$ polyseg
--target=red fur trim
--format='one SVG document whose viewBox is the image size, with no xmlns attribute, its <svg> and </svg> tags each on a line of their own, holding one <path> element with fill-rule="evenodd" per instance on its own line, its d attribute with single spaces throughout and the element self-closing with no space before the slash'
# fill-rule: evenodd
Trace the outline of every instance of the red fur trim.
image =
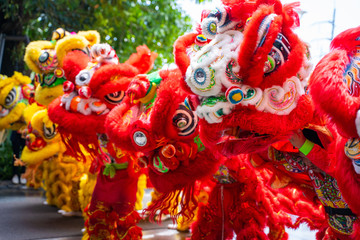
<svg viewBox="0 0 360 240">
<path fill-rule="evenodd" d="M 258 30 L 261 23 L 264 17 L 269 14 L 273 13 L 273 10 L 267 6 L 263 6 L 255 12 L 252 16 L 251 21 L 245 27 L 244 34 L 244 38 L 242 43 L 240 49 L 238 57 L 238 62 L 241 67 L 241 71 L 242 76 L 246 78 L 250 75 L 249 71 L 251 66 L 254 65 L 253 61 L 253 57 L 256 46 L 258 35 Z M 263 69 L 261 69 L 260 73 L 263 73 Z M 258 85 L 259 83 L 253 83 Z M 266 54 L 271 50 L 269 50 Z"/>
<path fill-rule="evenodd" d="M 190 33 L 185 35 L 181 36 L 175 41 L 174 46 L 175 63 L 179 68 L 184 76 L 185 76 L 187 69 L 190 64 L 190 60 L 186 52 L 186 49 L 190 47 L 191 45 L 195 43 L 195 39 L 198 34 L 196 33 Z"/>
<path fill-rule="evenodd" d="M 257 167 L 258 176 L 262 179 L 258 184 L 262 184 L 257 193 L 258 198 L 261 199 L 263 205 L 267 211 L 272 222 L 281 223 L 290 228 L 298 228 L 301 223 L 306 222 L 312 230 L 318 229 L 326 222 L 323 208 L 318 201 L 313 201 L 318 198 L 314 193 L 310 180 L 306 182 L 300 179 L 297 175 L 303 175 L 309 178 L 306 174 L 301 174 L 291 173 L 291 175 L 285 169 L 283 170 L 278 166 L 274 166 L 274 162 L 267 160 L 268 162 L 264 164 L 258 159 L 253 158 L 261 155 L 251 155 L 252 162 L 259 167 Z M 279 189 L 274 189 L 269 186 L 276 175 L 279 180 L 284 174 L 288 179 L 291 177 L 291 182 L 284 187 Z M 297 222 L 293 223 L 287 215 L 282 215 L 282 213 L 287 213 L 298 216 Z M 266 160 L 268 154 L 264 151 L 265 158 Z"/>
<path fill-rule="evenodd" d="M 206 150 L 197 153 L 195 159 L 190 160 L 188 165 L 182 164 L 174 170 L 171 170 L 167 173 L 159 175 L 149 168 L 149 178 L 155 189 L 162 193 L 162 196 L 147 209 L 153 217 L 157 210 L 163 212 L 168 211 L 176 218 L 181 215 L 185 215 L 188 217 L 192 217 L 193 211 L 196 207 L 197 201 L 194 197 L 194 193 L 197 179 L 201 181 L 210 177 L 217 169 L 219 161 L 213 158 L 208 150 Z M 176 210 L 179 205 L 181 207 L 181 211 Z M 181 201 L 177 200 L 180 196 L 181 193 Z"/>
<path fill-rule="evenodd" d="M 155 134 L 163 135 L 168 138 L 173 139 L 181 139 L 181 141 L 188 139 L 192 140 L 198 133 L 197 128 L 191 135 L 187 136 L 178 136 L 178 128 L 173 125 L 173 121 L 172 119 L 175 113 L 178 108 L 180 103 L 184 102 L 185 98 L 187 95 L 180 86 L 181 81 L 182 83 L 182 78 L 181 74 L 179 70 L 175 70 L 170 72 L 169 72 L 168 76 L 162 81 L 158 89 L 157 94 L 149 121 L 150 121 L 150 126 L 152 130 Z"/>
<path fill-rule="evenodd" d="M 186 50 L 193 44 L 194 44 L 196 36 L 199 34 L 197 33 L 190 33 L 180 37 L 175 41 L 174 46 L 174 50 L 175 62 L 184 77 L 186 76 L 186 72 L 188 67 L 190 64 L 190 60 L 188 55 L 187 54 Z M 190 88 L 186 83 L 185 81 L 181 81 L 181 85 L 184 90 L 189 93 L 193 93 L 192 92 Z"/>
<path fill-rule="evenodd" d="M 154 62 L 158 54 L 154 52 L 151 52 L 145 44 L 141 46 L 136 47 L 137 53 L 133 53 L 125 63 L 134 66 L 140 72 L 138 73 L 144 74 L 151 70 L 153 67 Z"/>
<path fill-rule="evenodd" d="M 224 116 L 222 123 L 216 124 L 209 124 L 203 120 L 200 121 L 200 137 L 206 147 L 207 147 L 219 150 L 224 154 L 228 154 L 235 155 L 241 153 L 257 152 L 266 148 L 271 144 L 286 139 L 293 130 L 302 128 L 312 120 L 313 116 L 313 106 L 311 100 L 308 95 L 304 95 L 299 98 L 297 107 L 288 115 L 279 115 L 257 111 L 252 107 L 239 107 L 234 109 L 231 115 Z M 267 135 L 262 137 L 256 137 L 248 136 L 239 140 L 223 137 L 223 129 L 241 126 L 241 129 Z M 219 145 L 220 142 L 224 142 L 223 143 Z"/>
<path fill-rule="evenodd" d="M 273 6 L 274 8 L 275 13 L 277 14 L 281 14 L 282 10 L 282 5 L 280 1 L 278 0 L 256 0 L 256 4 L 255 5 L 257 10 L 261 5 L 266 5 Z"/>
<path fill-rule="evenodd" d="M 99 97 L 103 98 L 106 94 L 118 91 L 120 90 L 125 91 L 131 79 L 130 78 L 135 76 L 138 72 L 136 68 L 128 64 L 123 64 L 108 64 L 101 67 L 95 71 L 89 84 L 89 87 L 92 89 L 94 97 Z M 111 86 L 113 88 L 106 89 Z"/>
<path fill-rule="evenodd" d="M 299 39 L 296 34 L 292 33 L 291 27 L 295 24 L 294 15 L 291 8 L 297 6 L 297 4 L 287 5 L 279 13 L 283 15 L 276 16 L 271 24 L 270 28 L 263 46 L 255 50 L 258 34 L 258 29 L 264 17 L 274 12 L 278 12 L 277 8 L 282 9 L 281 6 L 276 6 L 281 3 L 276 2 L 273 9 L 266 5 L 261 5 L 257 11 L 253 15 L 249 23 L 246 25 L 244 33 L 244 40 L 240 48 L 238 62 L 242 69 L 240 74 L 244 77 L 245 83 L 255 87 L 259 87 L 263 89 L 268 88 L 274 85 L 281 85 L 288 78 L 297 74 L 301 67 L 304 59 L 305 47 L 303 43 Z M 275 71 L 265 78 L 263 73 L 264 64 L 267 59 L 267 55 L 270 51 L 279 32 L 282 32 L 289 42 L 291 46 L 291 51 L 286 62 Z"/>
<path fill-rule="evenodd" d="M 75 50 L 66 54 L 66 55 L 63 62 L 63 68 L 65 72 L 65 76 L 68 81 L 75 82 L 75 78 L 76 76 L 82 69 L 86 68 L 87 65 L 90 60 L 89 56 L 83 52 L 79 50 Z"/>
<path fill-rule="evenodd" d="M 294 3 L 284 4 L 283 8 L 284 22 L 288 28 L 294 27 L 298 27 L 300 26 L 300 22 L 298 14 L 295 10 L 295 9 L 300 7 L 300 2 L 292 2 Z"/>
<path fill-rule="evenodd" d="M 61 97 L 56 99 L 49 105 L 48 110 L 49 118 L 55 123 L 59 125 L 58 127 L 61 131 L 66 132 L 70 134 L 77 135 L 96 135 L 96 133 L 105 133 L 104 125 L 105 117 L 107 116 L 102 115 L 98 116 L 96 115 L 92 115 L 86 116 L 80 113 L 72 113 L 67 111 L 60 105 Z"/>
<path fill-rule="evenodd" d="M 321 113 L 331 117 L 331 121 L 335 123 L 340 133 L 347 138 L 354 137 L 358 137 L 355 124 L 356 113 L 360 106 L 360 98 L 351 96 L 343 80 L 343 75 L 349 63 L 349 58 L 345 50 L 334 50 L 334 51 L 325 56 L 318 64 L 311 75 L 309 82 L 309 90 L 311 95 L 314 100 L 314 103 L 316 107 Z"/>
<path fill-rule="evenodd" d="M 138 118 L 141 113 L 138 105 L 131 106 L 128 100 L 123 102 L 112 110 L 107 116 L 105 124 L 106 128 L 106 132 L 109 138 L 118 146 L 127 151 L 131 152 L 135 152 L 138 150 L 133 145 L 131 133 L 132 129 L 130 127 Z"/>
<path fill-rule="evenodd" d="M 188 185 L 194 185 L 197 180 L 205 179 L 212 175 L 217 169 L 220 159 L 217 159 L 212 156 L 209 150 L 205 150 L 196 154 L 194 159 L 190 159 L 187 165 L 183 163 L 176 169 L 165 174 L 158 174 L 153 171 L 149 171 L 149 177 L 154 187 L 160 192 L 165 193 L 182 189 L 183 188 Z"/>
<path fill-rule="evenodd" d="M 340 136 L 337 145 L 337 160 L 335 176 L 336 177 L 338 186 L 341 192 L 344 199 L 349 206 L 352 211 L 358 215 L 360 215 L 360 203 L 359 199 L 354 196 L 360 196 L 360 176 L 355 172 L 353 167 L 352 160 L 347 157 L 344 152 L 344 146 L 347 140 L 347 139 L 342 138 Z"/>
<path fill-rule="evenodd" d="M 244 83 L 249 85 L 253 87 L 262 87 L 263 85 L 264 65 L 267 60 L 267 56 L 271 49 L 276 39 L 278 34 L 281 30 L 282 20 L 282 16 L 275 16 L 271 24 L 265 40 L 262 46 L 256 49 L 256 45 L 258 36 L 258 30 L 261 23 L 265 17 L 273 12 L 273 10 L 267 6 L 261 6 L 259 10 L 254 13 L 253 16 L 248 24 L 245 28 L 244 35 L 244 40 L 241 45 L 239 53 L 239 58 L 238 60 L 241 70 L 240 74 L 244 77 Z"/>
<path fill-rule="evenodd" d="M 359 239 L 360 237 L 360 221 L 359 219 L 355 221 L 353 225 L 353 234 L 350 236 L 354 239 Z"/>
<path fill-rule="evenodd" d="M 345 50 L 349 53 L 351 53 L 355 48 L 355 47 L 360 45 L 360 37 L 359 39 L 360 33 L 360 26 L 353 28 L 351 28 L 342 32 L 335 37 L 332 41 L 330 47 L 331 45 L 331 49 L 336 49 L 336 48 Z"/>
<path fill-rule="evenodd" d="M 289 42 L 291 47 L 290 53 L 286 62 L 277 69 L 267 77 L 264 77 L 263 83 L 259 87 L 263 89 L 271 87 L 274 85 L 278 85 L 282 86 L 283 83 L 286 79 L 296 75 L 299 71 L 303 63 L 305 56 L 305 51 L 306 49 L 304 43 L 299 39 L 297 35 L 293 33 L 290 29 L 283 28 L 282 32 Z"/>
<path fill-rule="evenodd" d="M 198 204 L 197 200 L 195 196 L 195 185 L 190 185 L 192 186 L 187 186 L 182 189 L 178 191 L 174 191 L 165 193 L 161 193 L 158 199 L 152 201 L 150 205 L 144 210 L 149 214 L 149 219 L 153 220 L 156 215 L 160 216 L 157 223 L 161 223 L 162 220 L 161 217 L 163 214 L 170 213 L 171 217 L 173 221 L 181 215 L 185 217 L 190 219 L 194 217 L 194 213 L 196 208 Z"/>
<path fill-rule="evenodd" d="M 232 0 L 222 0 L 222 3 L 228 7 L 227 11 L 230 16 L 231 21 L 238 21 L 243 24 L 245 24 L 246 20 L 250 17 L 251 13 L 255 10 L 255 2 L 246 1 Z"/>
<path fill-rule="evenodd" d="M 86 157 L 87 158 L 80 147 L 81 144 L 87 152 L 90 154 L 90 158 L 95 159 L 99 152 L 98 151 L 99 146 L 97 137 L 96 133 L 104 133 L 104 125 L 103 125 L 106 116 L 102 115 L 100 116 L 96 116 L 92 115 L 88 116 L 78 113 L 71 113 L 67 111 L 60 105 L 61 97 L 59 97 L 50 104 L 48 108 L 48 114 L 51 121 L 58 125 L 57 128 L 60 133 L 67 148 L 67 153 L 76 158 L 79 157 L 85 161 Z"/>
</svg>

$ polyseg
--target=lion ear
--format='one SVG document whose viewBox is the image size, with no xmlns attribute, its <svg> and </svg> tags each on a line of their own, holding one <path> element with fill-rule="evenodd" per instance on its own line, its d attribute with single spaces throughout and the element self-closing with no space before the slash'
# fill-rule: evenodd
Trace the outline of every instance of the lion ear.
<svg viewBox="0 0 360 240">
<path fill-rule="evenodd" d="M 79 31 L 77 34 L 81 36 L 85 37 L 85 38 L 89 43 L 90 46 L 94 46 L 92 45 L 100 43 L 100 36 L 99 32 L 98 32 L 94 30 L 91 30 L 87 31 Z"/>
<path fill-rule="evenodd" d="M 80 35 L 70 35 L 58 41 L 57 42 L 55 49 L 59 67 L 62 67 L 63 65 L 64 58 L 68 52 L 75 50 L 80 50 L 84 52 L 89 55 L 89 50 L 88 46 L 90 45 L 89 41 L 84 37 Z"/>
<path fill-rule="evenodd" d="M 82 51 L 78 50 L 74 50 L 74 51 L 69 52 L 64 58 L 62 69 L 63 68 L 65 72 L 66 79 L 74 83 L 77 75 L 81 70 L 85 69 L 90 61 L 90 57 Z"/>
<path fill-rule="evenodd" d="M 24 60 L 28 67 L 33 71 L 39 74 L 43 73 L 42 72 L 42 71 L 39 67 L 39 58 L 42 52 L 42 50 L 49 49 L 53 49 L 56 47 L 55 46 L 52 42 L 39 40 L 40 41 L 34 41 L 29 43 L 26 48 L 25 53 Z"/>
<path fill-rule="evenodd" d="M 129 58 L 125 63 L 129 64 L 137 68 L 140 74 L 144 74 L 148 72 L 153 68 L 154 62 L 158 54 L 154 52 L 151 52 L 149 48 L 145 45 L 141 45 L 143 46 L 139 46 L 136 48 L 137 52 L 132 54 Z"/>
<path fill-rule="evenodd" d="M 63 28 L 57 28 L 57 29 L 53 31 L 52 36 L 52 38 L 50 39 L 55 40 L 59 40 L 65 37 L 66 36 L 70 35 L 70 33 Z"/>
</svg>

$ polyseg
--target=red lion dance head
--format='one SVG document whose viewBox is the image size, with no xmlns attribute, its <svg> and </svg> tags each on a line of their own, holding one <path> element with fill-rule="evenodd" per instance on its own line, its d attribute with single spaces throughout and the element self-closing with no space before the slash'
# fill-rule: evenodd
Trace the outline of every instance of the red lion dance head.
<svg viewBox="0 0 360 240">
<path fill-rule="evenodd" d="M 165 206 L 169 199 L 178 198 L 181 190 L 183 190 L 181 203 L 182 209 L 178 214 L 189 212 L 186 208 L 190 206 L 189 201 L 196 201 L 192 198 L 196 180 L 204 179 L 210 176 L 216 171 L 217 161 L 203 145 L 200 141 L 198 135 L 198 118 L 190 109 L 186 100 L 187 93 L 183 91 L 179 84 L 182 77 L 180 71 L 176 70 L 161 70 L 158 75 L 162 80 L 157 90 L 155 100 L 147 107 L 140 103 L 130 106 L 129 104 L 123 103 L 111 111 L 107 118 L 107 134 L 112 141 L 126 150 L 144 153 L 141 159 L 148 168 L 150 181 L 159 192 L 163 193 L 162 197 L 151 207 L 150 211 L 154 212 L 158 209 L 164 210 L 171 206 Z"/>
<path fill-rule="evenodd" d="M 360 204 L 356 196 L 360 193 L 360 144 L 359 140 L 360 136 L 360 68 L 360 27 L 356 27 L 345 31 L 336 36 L 331 44 L 331 52 L 321 59 L 311 75 L 309 83 L 309 90 L 317 110 L 328 118 L 330 124 L 334 125 L 338 133 L 336 150 L 337 160 L 335 173 L 339 187 L 346 201 L 353 212 L 360 215 Z"/>
<path fill-rule="evenodd" d="M 298 14 L 292 9 L 298 5 L 282 5 L 278 0 L 259 0 L 255 1 L 223 1 L 224 6 L 211 12 L 203 13 L 202 20 L 197 33 L 187 34 L 179 38 L 175 44 L 175 59 L 184 77 L 184 86 L 192 95 L 192 105 L 201 119 L 201 127 L 200 136 L 205 145 L 228 156 L 258 151 L 288 136 L 293 130 L 301 128 L 313 118 L 313 108 L 311 102 L 304 89 L 311 66 L 307 57 L 307 47 L 294 33 L 292 29 L 298 25 Z"/>
<path fill-rule="evenodd" d="M 94 157 L 99 154 L 98 149 L 99 147 L 97 134 L 105 133 L 105 129 L 104 124 L 106 116 L 115 106 L 123 101 L 125 97 L 125 92 L 132 78 L 138 74 L 148 72 L 151 68 L 156 56 L 145 46 L 141 46 L 137 48 L 137 53 L 132 55 L 126 63 L 119 63 L 115 51 L 107 44 L 96 44 L 91 48 L 92 59 L 80 51 L 74 51 L 67 54 L 64 61 L 63 66 L 67 80 L 64 84 L 64 95 L 58 98 L 52 102 L 49 108 L 49 116 L 58 126 L 59 131 L 65 139 L 65 143 L 73 155 L 77 156 L 82 153 L 79 143 Z"/>
</svg>

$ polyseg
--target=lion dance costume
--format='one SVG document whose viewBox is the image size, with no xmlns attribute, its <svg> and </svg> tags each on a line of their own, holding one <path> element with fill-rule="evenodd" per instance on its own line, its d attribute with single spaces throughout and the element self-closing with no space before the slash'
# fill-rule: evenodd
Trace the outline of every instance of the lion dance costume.
<svg viewBox="0 0 360 240">
<path fill-rule="evenodd" d="M 132 157 L 114 146 L 105 133 L 104 123 L 106 116 L 113 107 L 123 101 L 127 87 L 131 79 L 138 74 L 145 73 L 150 70 L 156 55 L 150 52 L 146 46 L 137 47 L 138 53 L 132 55 L 126 63 L 119 63 L 115 51 L 107 44 L 98 44 L 91 47 L 91 57 L 80 51 L 68 53 L 65 58 L 63 66 L 67 80 L 64 84 L 64 95 L 53 101 L 49 108 L 50 117 L 54 122 L 59 124 L 59 130 L 65 141 L 69 154 L 79 157 L 83 155 L 82 150 L 84 149 L 90 154 L 91 164 L 91 172 L 98 173 L 97 180 L 90 204 L 86 210 L 88 218 L 85 223 L 86 231 L 83 239 L 137 239 L 141 238 L 141 229 L 135 225 L 139 220 L 139 215 L 134 209 L 136 194 L 138 173 L 134 170 Z"/>
</svg>

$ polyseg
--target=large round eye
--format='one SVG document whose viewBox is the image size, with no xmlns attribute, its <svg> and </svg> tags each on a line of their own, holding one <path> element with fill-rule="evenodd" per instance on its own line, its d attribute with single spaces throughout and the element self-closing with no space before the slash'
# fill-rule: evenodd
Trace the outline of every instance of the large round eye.
<svg viewBox="0 0 360 240">
<path fill-rule="evenodd" d="M 92 71 L 86 69 L 81 71 L 80 71 L 78 75 L 76 76 L 75 83 L 79 86 L 81 86 L 88 85 L 91 79 L 92 75 Z"/>
<path fill-rule="evenodd" d="M 50 55 L 47 51 L 43 51 L 40 55 L 39 58 L 39 62 L 43 64 L 49 62 L 47 63 L 51 62 Z"/>
<path fill-rule="evenodd" d="M 136 131 L 133 135 L 133 139 L 134 141 L 137 145 L 142 147 L 146 145 L 147 143 L 147 139 L 146 135 L 142 132 L 140 131 Z"/>
<path fill-rule="evenodd" d="M 204 69 L 200 68 L 198 69 L 196 69 L 194 75 L 194 79 L 198 85 L 204 85 L 206 81 L 207 76 L 205 75 L 207 75 Z"/>
<path fill-rule="evenodd" d="M 195 131 L 196 128 L 198 123 L 198 119 L 197 116 L 182 103 L 176 111 L 173 117 L 173 125 L 177 127 L 179 130 L 178 135 L 181 136 L 187 136 L 191 134 Z"/>
<path fill-rule="evenodd" d="M 111 93 L 106 95 L 105 98 L 106 101 L 111 104 L 119 104 L 123 99 L 125 95 L 125 92 L 123 91 L 119 91 L 117 92 Z"/>
<path fill-rule="evenodd" d="M 189 84 L 202 94 L 207 94 L 205 93 L 211 92 L 215 84 L 215 72 L 213 68 L 209 67 L 199 67 L 192 71 L 187 73 L 187 78 L 189 78 L 188 83 Z"/>
<path fill-rule="evenodd" d="M 54 50 L 50 50 L 46 49 L 48 50 L 42 50 L 40 55 L 38 59 L 39 65 L 39 66 L 42 70 L 47 72 L 56 68 L 57 66 L 57 61 L 56 54 Z"/>
<path fill-rule="evenodd" d="M 7 96 L 6 95 L 5 102 L 5 106 L 8 107 L 9 107 L 15 103 L 17 99 L 17 91 L 15 87 L 14 88 L 13 87 Z"/>
<path fill-rule="evenodd" d="M 201 22 L 202 32 L 205 37 L 209 39 L 213 39 L 216 35 L 217 33 L 217 29 L 219 21 L 216 17 L 208 17 Z"/>
<path fill-rule="evenodd" d="M 44 137 L 47 139 L 51 139 L 54 138 L 57 133 L 56 131 L 56 127 L 54 123 L 50 128 L 49 126 L 49 128 L 45 126 L 45 123 L 43 126 Z"/>
</svg>

